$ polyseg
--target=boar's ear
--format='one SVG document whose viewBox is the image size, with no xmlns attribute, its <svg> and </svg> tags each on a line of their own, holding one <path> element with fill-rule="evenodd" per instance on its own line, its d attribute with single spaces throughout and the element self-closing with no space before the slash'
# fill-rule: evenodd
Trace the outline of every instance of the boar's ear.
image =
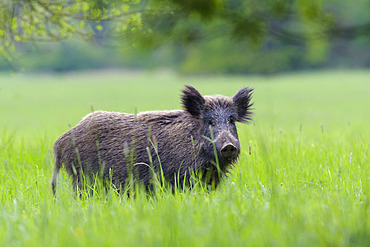
<svg viewBox="0 0 370 247">
<path fill-rule="evenodd" d="M 200 118 L 200 115 L 203 113 L 205 101 L 203 97 L 195 88 L 190 86 L 186 86 L 184 90 L 182 90 L 183 95 L 182 95 L 181 99 L 184 109 L 190 113 L 190 114 L 196 118 Z"/>
<path fill-rule="evenodd" d="M 253 104 L 251 101 L 252 97 L 253 89 L 247 87 L 239 90 L 232 98 L 233 101 L 236 107 L 237 115 L 237 119 L 235 119 L 239 122 L 246 122 L 251 119 L 252 112 L 252 108 L 251 108 Z"/>
</svg>

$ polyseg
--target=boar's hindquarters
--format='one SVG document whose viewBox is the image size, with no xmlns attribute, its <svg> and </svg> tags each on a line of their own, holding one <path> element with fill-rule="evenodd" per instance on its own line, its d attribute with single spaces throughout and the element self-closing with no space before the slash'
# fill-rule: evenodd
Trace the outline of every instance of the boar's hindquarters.
<svg viewBox="0 0 370 247">
<path fill-rule="evenodd" d="M 62 163 L 61 165 L 60 160 L 57 154 L 54 156 L 56 156 L 54 168 L 51 179 L 50 183 L 50 187 L 52 191 L 54 196 L 56 195 L 56 187 L 58 182 L 58 178 L 59 172 L 62 166 Z"/>
</svg>

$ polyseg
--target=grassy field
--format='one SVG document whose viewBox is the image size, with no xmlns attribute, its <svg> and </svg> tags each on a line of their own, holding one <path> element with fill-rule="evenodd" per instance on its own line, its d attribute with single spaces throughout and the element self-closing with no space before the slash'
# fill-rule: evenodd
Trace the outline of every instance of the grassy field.
<svg viewBox="0 0 370 247">
<path fill-rule="evenodd" d="M 0 75 L 0 246 L 369 246 L 370 240 L 370 185 L 369 141 L 370 137 L 370 71 L 337 71 L 289 74 L 270 77 L 235 77 L 227 76 L 183 77 L 167 72 L 142 73 L 107 71 L 82 74 L 54 75 Z M 180 108 L 179 96 L 184 84 L 191 84 L 204 94 L 222 94 L 231 96 L 243 86 L 255 87 L 255 120 L 252 124 L 238 126 L 242 150 L 238 165 L 216 191 L 208 193 L 200 189 L 173 193 L 163 191 L 149 198 L 142 192 L 132 199 L 109 192 L 85 199 L 76 198 L 72 193 L 70 180 L 62 173 L 56 202 L 53 198 L 48 188 L 53 166 L 52 146 L 57 138 L 93 109 L 133 112 L 148 110 Z M 253 152 L 249 156 L 248 145 Z"/>
</svg>

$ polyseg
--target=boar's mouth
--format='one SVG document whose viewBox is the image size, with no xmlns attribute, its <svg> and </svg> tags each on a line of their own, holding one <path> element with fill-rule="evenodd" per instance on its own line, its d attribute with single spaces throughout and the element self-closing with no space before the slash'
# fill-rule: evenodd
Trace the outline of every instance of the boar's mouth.
<svg viewBox="0 0 370 247">
<path fill-rule="evenodd" d="M 219 158 L 223 159 L 227 161 L 231 162 L 237 159 L 239 155 L 240 151 L 240 145 L 238 139 L 233 136 L 232 134 L 227 131 L 222 131 L 217 137 L 215 140 L 216 148 L 218 154 L 219 152 Z"/>
<path fill-rule="evenodd" d="M 230 165 L 234 164 L 237 160 L 240 153 L 240 149 L 238 143 L 234 144 L 230 142 L 227 142 L 222 144 L 218 144 L 217 140 L 212 143 L 208 143 L 211 145 L 202 144 L 201 151 L 200 155 L 205 162 L 203 167 L 208 170 L 209 168 L 217 166 L 217 162 L 218 160 L 218 165 L 223 172 L 226 172 Z M 217 159 L 216 157 L 217 154 Z"/>
</svg>

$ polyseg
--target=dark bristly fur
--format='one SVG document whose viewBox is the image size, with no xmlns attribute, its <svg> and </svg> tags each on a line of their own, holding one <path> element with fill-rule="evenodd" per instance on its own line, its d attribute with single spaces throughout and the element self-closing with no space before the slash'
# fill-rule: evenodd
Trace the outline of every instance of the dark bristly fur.
<svg viewBox="0 0 370 247">
<path fill-rule="evenodd" d="M 194 88 L 186 85 L 181 98 L 184 110 L 143 112 L 135 115 L 124 113 L 97 111 L 87 115 L 74 127 L 62 135 L 56 142 L 54 146 L 55 165 L 51 181 L 51 187 L 54 195 L 56 191 L 56 185 L 59 171 L 63 165 L 73 180 L 74 189 L 81 188 L 85 181 L 94 179 L 96 177 L 102 177 L 104 182 L 110 181 L 117 188 L 124 188 L 130 175 L 136 181 L 142 182 L 146 188 L 150 188 L 154 172 L 161 174 L 162 170 L 164 177 L 172 186 L 188 184 L 191 173 L 202 174 L 202 180 L 208 184 L 217 186 L 221 178 L 236 161 L 240 152 L 240 146 L 235 121 L 244 122 L 251 119 L 251 107 L 252 89 L 248 88 L 241 89 L 231 98 L 219 95 L 213 96 L 203 96 Z"/>
</svg>

